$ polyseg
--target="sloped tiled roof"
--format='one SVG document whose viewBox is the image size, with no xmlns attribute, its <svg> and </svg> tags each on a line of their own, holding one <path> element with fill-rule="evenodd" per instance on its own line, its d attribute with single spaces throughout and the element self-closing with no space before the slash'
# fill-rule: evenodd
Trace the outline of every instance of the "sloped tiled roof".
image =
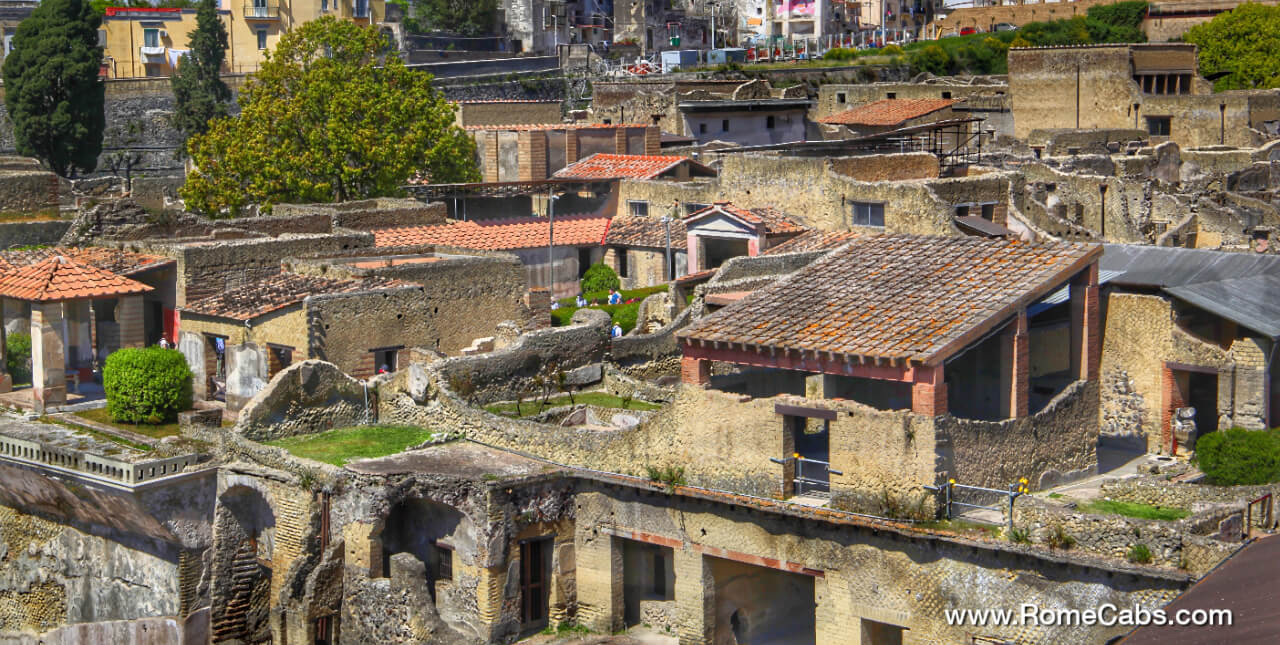
<svg viewBox="0 0 1280 645">
<path fill-rule="evenodd" d="M 827 232 L 815 230 L 809 230 L 767 250 L 764 254 L 779 254 L 818 251 L 828 251 L 844 244 L 861 235 L 855 232 Z"/>
<path fill-rule="evenodd" d="M 937 363 L 960 350 L 1024 306 L 1035 301 L 1098 259 L 1102 246 L 1065 243 L 1031 244 L 1015 240 L 894 234 L 859 237 L 782 280 L 773 283 L 683 330 L 678 336 L 687 344 L 731 343 L 753 349 L 818 351 L 837 355 Z"/>
<path fill-rule="evenodd" d="M 373 230 L 376 246 L 444 245 L 483 250 L 507 250 L 545 247 L 548 243 L 548 219 L 540 217 L 530 217 L 487 221 L 451 221 L 445 224 L 381 229 Z M 558 245 L 585 246 L 602 244 L 609 227 L 610 218 L 591 214 L 555 216 L 554 242 Z"/>
<path fill-rule="evenodd" d="M 36 263 L 53 256 L 62 256 L 77 262 L 120 275 L 129 275 L 171 264 L 176 261 L 166 257 L 129 252 L 117 249 L 98 247 L 47 247 L 15 251 L 0 251 L 0 275 L 16 268 Z"/>
<path fill-rule="evenodd" d="M 349 293 L 409 284 L 397 280 L 379 277 L 356 280 L 336 279 L 290 273 L 282 273 L 247 284 L 241 287 L 190 303 L 181 309 L 186 312 L 238 320 L 250 320 L 301 302 L 309 296 L 328 294 Z"/>
<path fill-rule="evenodd" d="M 10 270 L 0 277 L 0 296 L 34 302 L 45 302 L 117 296 L 152 291 L 152 287 L 125 277 L 57 255 L 46 258 L 39 262 Z"/>
<path fill-rule="evenodd" d="M 899 125 L 905 122 L 949 107 L 955 103 L 955 99 L 930 99 L 884 99 L 850 109 L 819 119 L 818 123 L 842 125 L 885 126 Z"/>
<path fill-rule="evenodd" d="M 714 171 L 683 156 L 671 155 L 628 155 L 597 153 L 567 166 L 552 175 L 558 178 L 589 179 L 654 179 L 683 163 L 690 163 L 691 169 L 707 175 L 715 175 Z"/>
<path fill-rule="evenodd" d="M 753 226 L 763 226 L 768 235 L 800 233 L 808 229 L 790 216 L 773 207 L 766 207 L 747 209 L 740 208 L 728 202 L 718 202 L 693 213 L 684 218 L 686 226 L 704 218 L 719 213 L 724 213 L 741 220 Z"/>
<path fill-rule="evenodd" d="M 666 230 L 660 217 L 640 217 L 620 216 L 612 219 L 605 241 L 606 245 L 619 246 L 666 248 Z M 670 241 L 672 249 L 687 250 L 687 231 L 681 219 L 671 219 L 670 224 Z"/>
</svg>

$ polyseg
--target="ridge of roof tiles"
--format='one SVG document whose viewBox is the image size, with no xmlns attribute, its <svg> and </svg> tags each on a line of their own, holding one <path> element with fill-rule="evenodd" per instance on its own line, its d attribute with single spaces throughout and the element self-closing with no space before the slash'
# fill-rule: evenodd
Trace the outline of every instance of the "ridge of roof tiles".
<svg viewBox="0 0 1280 645">
<path fill-rule="evenodd" d="M 453 220 L 444 224 L 376 229 L 372 231 L 375 237 L 375 245 L 379 247 L 394 246 L 443 245 L 482 250 L 508 250 L 543 247 L 549 245 L 548 219 L 539 217 L 480 221 L 472 220 Z M 559 245 L 572 246 L 600 245 L 604 242 L 611 218 L 593 214 L 555 216 L 554 242 Z"/>
<path fill-rule="evenodd" d="M 684 162 L 691 162 L 687 157 L 676 155 L 633 155 L 602 153 L 597 153 L 573 163 L 554 173 L 553 177 L 562 178 L 587 179 L 615 179 L 619 178 L 638 179 L 652 179 Z"/>
<path fill-rule="evenodd" d="M 815 230 L 808 230 L 803 233 L 785 241 L 764 251 L 765 255 L 820 251 L 829 251 L 850 241 L 860 236 L 860 233 L 848 231 L 840 232 L 830 232 Z"/>
<path fill-rule="evenodd" d="M 687 345 L 697 343 L 813 352 L 933 364 L 962 348 L 961 342 L 985 331 L 1058 286 L 1099 258 L 1102 246 L 1060 242 L 1037 244 L 1005 239 L 883 234 L 853 239 L 796 272 L 765 287 L 684 329 L 677 336 Z"/>
<path fill-rule="evenodd" d="M 238 320 L 250 320 L 301 302 L 310 296 L 348 293 L 410 285 L 406 282 L 382 277 L 369 277 L 355 280 L 349 279 L 338 279 L 291 273 L 281 273 L 188 304 L 181 308 L 184 312 Z"/>
<path fill-rule="evenodd" d="M 13 269 L 0 276 L 0 296 L 32 302 L 50 302 L 126 295 L 152 291 L 152 287 L 109 271 L 75 261 L 63 255 L 53 255 L 35 263 Z"/>
<path fill-rule="evenodd" d="M 119 275 L 128 275 L 176 263 L 173 259 L 162 256 L 142 254 L 111 248 L 87 246 L 89 247 L 50 247 L 20 250 L 0 251 L 0 275 L 20 267 L 36 263 L 53 256 L 60 256 Z"/>
<path fill-rule="evenodd" d="M 743 221 L 756 226 L 764 226 L 766 232 L 770 234 L 781 234 L 800 233 L 808 229 L 789 215 L 773 207 L 762 207 L 747 209 L 740 208 L 729 202 L 717 202 L 691 214 L 684 218 L 685 225 L 718 211 L 726 213 Z"/>
<path fill-rule="evenodd" d="M 891 126 L 938 111 L 951 106 L 957 102 L 955 99 L 946 99 L 920 98 L 918 99 L 884 99 L 853 108 L 818 119 L 819 123 L 841 125 L 884 126 Z"/>
<path fill-rule="evenodd" d="M 612 219 L 604 242 L 608 245 L 659 248 L 666 248 L 667 230 L 660 217 L 617 216 Z M 671 248 L 675 250 L 687 250 L 687 229 L 679 218 L 670 220 L 670 236 Z"/>
</svg>

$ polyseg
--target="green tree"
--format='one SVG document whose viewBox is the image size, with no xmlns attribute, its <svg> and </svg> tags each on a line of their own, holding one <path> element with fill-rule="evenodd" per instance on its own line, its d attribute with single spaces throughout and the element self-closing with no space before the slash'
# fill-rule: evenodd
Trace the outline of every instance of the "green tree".
<svg viewBox="0 0 1280 645">
<path fill-rule="evenodd" d="M 1226 74 L 1215 81 L 1215 90 L 1280 88 L 1280 7 L 1246 3 L 1218 15 L 1211 21 L 1192 27 L 1184 37 L 1184 41 L 1198 45 L 1200 72 L 1206 76 L 1221 73 Z"/>
<path fill-rule="evenodd" d="M 68 177 L 75 173 L 93 171 L 101 151 L 104 126 L 104 84 L 98 76 L 104 50 L 96 44 L 101 17 L 84 0 L 44 0 L 19 26 L 13 42 L 14 50 L 5 58 L 3 72 L 6 105 L 13 124 L 17 150 L 24 155 L 34 156 L 60 176 Z"/>
<path fill-rule="evenodd" d="M 1147 38 L 1141 27 L 1148 10 L 1148 3 L 1142 0 L 1089 7 L 1086 13 L 1085 24 L 1093 43 L 1123 43 L 1146 42 Z"/>
<path fill-rule="evenodd" d="M 257 204 L 266 211 L 281 202 L 331 202 L 397 194 L 413 173 L 424 173 L 429 180 L 441 183 L 479 181 L 474 143 L 454 122 L 454 110 L 431 85 L 431 76 L 409 69 L 393 54 L 378 62 L 385 40 L 377 30 L 327 16 L 295 27 L 284 35 L 256 74 L 249 77 L 241 91 L 239 116 L 213 120 L 209 132 L 189 138 L 188 151 L 196 166 L 180 192 L 188 208 L 212 216 L 237 216 L 247 204 Z"/>
<path fill-rule="evenodd" d="M 171 85 L 175 98 L 175 112 L 172 118 L 173 127 L 184 136 L 184 142 L 179 148 L 179 156 L 185 155 L 185 138 L 208 131 L 210 120 L 227 116 L 227 106 L 231 99 L 231 91 L 222 80 L 220 75 L 228 44 L 227 30 L 218 16 L 216 0 L 201 0 L 197 13 L 197 28 L 191 34 L 188 44 L 189 52 L 182 57 L 178 71 L 171 78 Z"/>
<path fill-rule="evenodd" d="M 497 10 L 497 0 L 414 0 L 417 17 L 407 21 L 410 30 L 416 32 L 444 31 L 469 36 L 477 36 L 492 33 L 495 27 Z"/>
<path fill-rule="evenodd" d="M 929 45 L 922 48 L 913 50 L 909 58 L 912 73 L 928 72 L 936 76 L 944 76 L 950 73 L 952 61 L 950 54 L 944 49 L 937 45 Z"/>
<path fill-rule="evenodd" d="M 590 266 L 584 273 L 580 283 L 580 288 L 583 294 L 606 292 L 612 289 L 619 289 L 621 285 L 618 275 L 611 267 L 602 263 L 598 263 Z"/>
</svg>

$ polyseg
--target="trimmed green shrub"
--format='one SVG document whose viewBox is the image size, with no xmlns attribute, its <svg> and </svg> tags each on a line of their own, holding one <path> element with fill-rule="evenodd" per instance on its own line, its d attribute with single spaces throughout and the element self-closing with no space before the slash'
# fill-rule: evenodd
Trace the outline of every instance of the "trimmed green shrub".
<svg viewBox="0 0 1280 645">
<path fill-rule="evenodd" d="M 597 263 L 588 268 L 580 282 L 580 291 L 585 294 L 599 292 L 607 292 L 612 289 L 619 289 L 621 284 L 616 272 L 610 267 L 601 263 Z"/>
<path fill-rule="evenodd" d="M 909 58 L 912 73 L 917 74 L 923 72 L 928 72 L 937 76 L 949 75 L 952 61 L 949 53 L 939 45 L 929 45 L 912 52 Z"/>
<path fill-rule="evenodd" d="M 1195 447 L 1195 462 L 1213 484 L 1222 485 L 1257 485 L 1280 481 L 1280 434 L 1275 430 L 1247 430 L 1240 428 L 1232 428 L 1224 431 L 1214 432 L 1198 438 Z"/>
<path fill-rule="evenodd" d="M 31 382 L 31 336 L 26 333 L 19 332 L 6 335 L 6 370 L 11 376 L 14 384 L 27 383 Z"/>
<path fill-rule="evenodd" d="M 1131 563 L 1145 564 L 1149 563 L 1153 560 L 1153 555 L 1149 548 L 1144 544 L 1134 544 L 1129 550 L 1127 554 L 1127 558 Z"/>
<path fill-rule="evenodd" d="M 183 355 L 178 350 L 150 347 L 121 349 L 109 355 L 104 365 L 103 382 L 108 404 L 107 412 L 115 422 L 158 424 L 176 420 L 177 414 L 190 408 L 193 402 L 192 374 Z"/>
</svg>

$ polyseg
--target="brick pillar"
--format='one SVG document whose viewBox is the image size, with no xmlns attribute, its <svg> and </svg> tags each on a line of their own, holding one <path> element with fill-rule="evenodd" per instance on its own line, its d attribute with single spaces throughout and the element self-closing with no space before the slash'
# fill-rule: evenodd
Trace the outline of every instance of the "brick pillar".
<svg viewBox="0 0 1280 645">
<path fill-rule="evenodd" d="M 483 180 L 486 182 L 496 182 L 500 181 L 499 153 L 499 139 L 498 132 L 494 131 L 481 132 L 478 136 L 483 143 L 483 155 L 482 164 Z"/>
<path fill-rule="evenodd" d="M 580 149 L 579 131 L 575 129 L 566 129 L 565 138 L 565 166 L 575 163 L 579 159 Z"/>
<path fill-rule="evenodd" d="M 1027 315 L 1024 308 L 1017 315 L 1014 321 L 1002 336 L 1002 361 L 1004 368 L 1001 380 L 1001 401 L 1002 409 L 1009 418 L 1018 418 L 1026 416 L 1029 412 L 1029 340 Z"/>
<path fill-rule="evenodd" d="M 66 404 L 65 359 L 62 334 L 63 318 L 61 302 L 32 303 L 31 323 L 33 403 L 36 412 L 42 414 L 50 407 L 60 406 Z"/>
<path fill-rule="evenodd" d="M 533 131 L 528 130 L 519 132 L 518 139 L 518 181 L 534 181 L 547 179 L 547 139 L 545 131 Z"/>
<path fill-rule="evenodd" d="M 615 141 L 615 154 L 627 154 L 627 128 L 623 127 L 618 127 L 614 129 Z"/>
<path fill-rule="evenodd" d="M 644 154 L 652 156 L 660 154 L 661 144 L 661 133 L 660 128 L 656 125 L 652 125 L 645 128 L 644 139 Z"/>
<path fill-rule="evenodd" d="M 1174 411 L 1186 405 L 1174 371 L 1166 365 L 1162 367 L 1161 373 L 1162 407 L 1161 430 L 1161 439 L 1160 444 L 1161 450 L 1167 454 L 1172 454 L 1175 448 L 1172 427 Z"/>
<path fill-rule="evenodd" d="M 912 386 L 912 413 L 930 417 L 946 414 L 948 409 L 947 392 L 942 366 L 932 368 L 924 367 L 918 369 L 919 374 Z"/>
<path fill-rule="evenodd" d="M 116 319 L 119 325 L 120 333 L 120 348 L 145 347 L 145 324 L 143 300 L 143 295 L 127 295 L 119 298 L 116 314 Z"/>
<path fill-rule="evenodd" d="M 3 317 L 3 309 L 0 305 L 0 393 L 6 393 L 12 390 L 12 376 L 7 373 L 7 343 L 5 327 L 5 321 Z"/>
<path fill-rule="evenodd" d="M 541 287 L 535 287 L 526 292 L 523 301 L 529 313 L 530 319 L 530 326 L 537 329 L 551 327 L 550 309 L 551 299 L 551 293 L 549 289 Z"/>
<path fill-rule="evenodd" d="M 1100 346 L 1100 317 L 1098 283 L 1098 267 L 1095 262 L 1073 279 L 1070 284 L 1071 332 L 1071 361 L 1072 373 L 1080 380 L 1097 380 L 1099 376 Z"/>
<path fill-rule="evenodd" d="M 713 643 L 716 623 L 716 586 L 710 567 L 703 555 L 687 547 L 674 549 L 674 597 L 677 607 L 677 634 L 681 645 Z"/>
<path fill-rule="evenodd" d="M 624 615 L 623 580 L 623 559 L 619 541 L 595 528 L 588 528 L 584 523 L 579 529 L 576 540 L 576 578 L 578 605 L 578 621 L 593 631 L 603 633 L 612 633 L 623 626 Z"/>
<path fill-rule="evenodd" d="M 681 378 L 682 382 L 688 384 L 705 386 L 710 383 L 710 370 L 711 362 L 706 359 L 702 359 L 687 357 L 682 357 L 681 362 Z"/>
</svg>

